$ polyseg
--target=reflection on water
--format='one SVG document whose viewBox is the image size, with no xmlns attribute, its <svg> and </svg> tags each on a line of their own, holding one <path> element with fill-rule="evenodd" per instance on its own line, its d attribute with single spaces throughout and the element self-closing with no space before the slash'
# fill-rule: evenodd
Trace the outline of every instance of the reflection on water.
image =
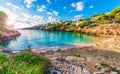
<svg viewBox="0 0 120 74">
<path fill-rule="evenodd" d="M 4 42 L 3 45 L 5 48 L 11 48 L 9 49 L 19 50 L 24 49 L 28 46 L 30 45 L 34 48 L 45 47 L 51 47 L 56 46 L 54 47 L 60 46 L 58 47 L 71 45 L 75 43 L 86 43 L 91 42 L 97 38 L 98 37 L 86 35 L 78 33 L 68 32 L 63 32 L 53 31 L 49 31 L 33 30 L 19 30 L 19 31 L 21 34 L 22 35 L 9 41 Z"/>
</svg>

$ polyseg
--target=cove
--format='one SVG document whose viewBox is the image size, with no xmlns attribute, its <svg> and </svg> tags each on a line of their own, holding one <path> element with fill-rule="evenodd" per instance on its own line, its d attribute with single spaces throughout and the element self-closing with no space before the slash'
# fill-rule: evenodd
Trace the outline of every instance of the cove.
<svg viewBox="0 0 120 74">
<path fill-rule="evenodd" d="M 69 47 L 73 45 L 73 44 L 80 43 L 89 43 L 97 39 L 99 37 L 88 35 L 87 35 L 79 33 L 72 32 L 56 31 L 51 31 L 35 30 L 18 30 L 21 34 L 22 35 L 11 40 L 3 42 L 2 44 L 4 48 L 6 48 L 14 50 L 23 50 L 29 46 L 31 46 L 33 48 L 43 48 L 58 47 L 63 47 L 67 46 Z"/>
</svg>

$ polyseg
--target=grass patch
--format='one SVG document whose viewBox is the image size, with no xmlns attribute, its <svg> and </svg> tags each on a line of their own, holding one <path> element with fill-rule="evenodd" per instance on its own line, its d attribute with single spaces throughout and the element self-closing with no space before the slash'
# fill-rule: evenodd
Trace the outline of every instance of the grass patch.
<svg viewBox="0 0 120 74">
<path fill-rule="evenodd" d="M 75 55 L 74 53 L 74 56 L 79 57 L 81 57 L 81 54 L 80 53 L 76 53 Z"/>
<path fill-rule="evenodd" d="M 44 74 L 48 73 L 48 68 L 50 68 L 50 64 L 51 65 L 49 61 L 45 58 L 44 57 L 35 55 L 29 52 L 25 52 L 23 53 L 16 54 L 14 55 L 10 55 L 10 57 L 9 58 L 2 54 L 0 54 L 0 66 L 4 67 L 2 68 L 4 69 L 0 70 L 0 74 Z"/>
<path fill-rule="evenodd" d="M 104 67 L 110 66 L 109 65 L 103 62 L 101 62 L 100 65 Z"/>
</svg>

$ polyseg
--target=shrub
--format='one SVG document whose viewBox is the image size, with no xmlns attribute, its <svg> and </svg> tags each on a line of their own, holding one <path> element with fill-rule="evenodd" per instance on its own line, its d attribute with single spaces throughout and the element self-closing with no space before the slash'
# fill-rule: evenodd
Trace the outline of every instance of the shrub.
<svg viewBox="0 0 120 74">
<path fill-rule="evenodd" d="M 80 53 L 76 53 L 75 55 L 74 53 L 74 56 L 81 57 L 81 54 Z"/>
<path fill-rule="evenodd" d="M 2 11 L 0 11 L 0 17 L 7 18 L 8 17 L 7 14 Z"/>
<path fill-rule="evenodd" d="M 94 27 L 98 25 L 95 23 L 93 23 L 89 26 Z"/>
<path fill-rule="evenodd" d="M 86 26 L 86 23 L 80 23 L 78 26 L 82 28 Z"/>
<path fill-rule="evenodd" d="M 3 68 L 4 69 L 0 70 L 0 74 L 46 74 L 48 71 L 49 66 L 50 68 L 50 62 L 44 58 L 45 57 L 35 55 L 29 52 L 25 52 L 23 53 L 16 54 L 14 55 L 10 55 L 10 57 L 8 58 L 5 56 L 0 54 L 0 66 L 3 66 Z"/>
<path fill-rule="evenodd" d="M 103 62 L 99 63 L 101 64 L 101 66 L 105 67 L 109 66 L 109 65 Z"/>
</svg>

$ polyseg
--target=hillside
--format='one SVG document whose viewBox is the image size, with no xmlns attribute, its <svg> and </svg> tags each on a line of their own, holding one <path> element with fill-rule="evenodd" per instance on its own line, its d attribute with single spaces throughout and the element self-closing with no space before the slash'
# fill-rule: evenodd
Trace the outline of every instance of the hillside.
<svg viewBox="0 0 120 74">
<path fill-rule="evenodd" d="M 16 36 L 20 35 L 20 33 L 15 30 L 10 26 L 7 25 L 7 22 L 8 18 L 7 14 L 1 11 L 0 12 L 0 42 L 5 41 L 3 40 L 8 40 Z"/>
<path fill-rule="evenodd" d="M 103 36 L 120 36 L 120 30 L 119 32 L 120 28 L 120 7 L 118 7 L 114 9 L 110 12 L 109 13 L 95 14 L 88 18 L 80 18 L 76 20 L 72 20 L 62 21 L 62 20 L 58 23 L 51 23 L 50 25 L 46 25 L 41 27 L 42 26 L 37 26 L 34 28 L 39 28 L 39 27 L 45 30 L 56 30 L 65 31 L 74 32 L 78 32 L 92 35 Z"/>
</svg>

